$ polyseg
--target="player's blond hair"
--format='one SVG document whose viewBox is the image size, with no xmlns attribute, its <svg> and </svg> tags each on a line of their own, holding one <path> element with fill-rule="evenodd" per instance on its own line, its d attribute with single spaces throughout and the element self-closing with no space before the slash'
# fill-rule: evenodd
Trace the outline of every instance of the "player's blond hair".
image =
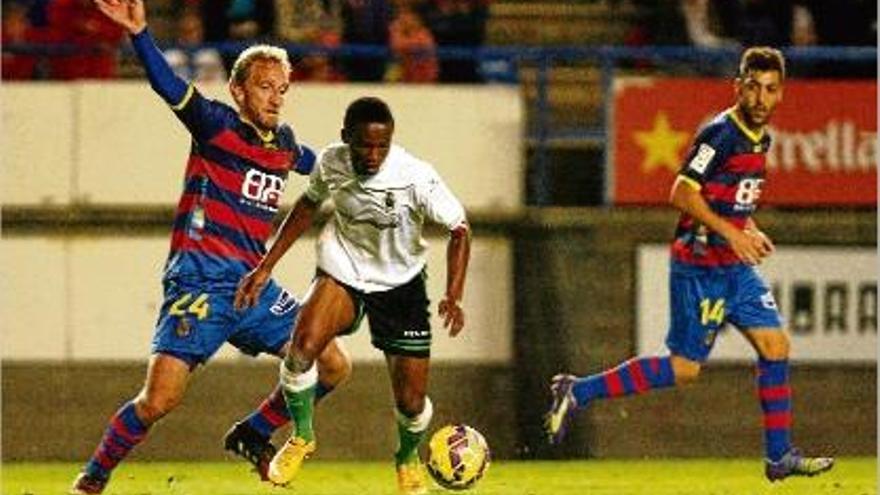
<svg viewBox="0 0 880 495">
<path fill-rule="evenodd" d="M 785 78 L 785 58 L 780 50 L 766 46 L 749 47 L 741 56 L 739 67 L 739 77 L 743 77 L 752 71 L 779 71 L 781 80 Z"/>
<path fill-rule="evenodd" d="M 255 61 L 275 61 L 281 64 L 287 74 L 291 72 L 291 65 L 286 51 L 280 47 L 263 44 L 259 44 L 250 47 L 241 52 L 233 66 L 230 75 L 230 81 L 236 84 L 243 84 L 247 79 L 250 68 Z"/>
</svg>

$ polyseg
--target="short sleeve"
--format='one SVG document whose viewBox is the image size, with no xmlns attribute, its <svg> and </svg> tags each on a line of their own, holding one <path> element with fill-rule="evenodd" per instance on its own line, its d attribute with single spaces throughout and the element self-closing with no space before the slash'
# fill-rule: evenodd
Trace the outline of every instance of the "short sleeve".
<svg viewBox="0 0 880 495">
<path fill-rule="evenodd" d="M 310 175 L 315 167 L 316 157 L 314 152 L 310 147 L 303 145 L 297 145 L 296 162 L 292 170 L 301 175 Z"/>
<path fill-rule="evenodd" d="M 416 186 L 416 193 L 418 201 L 426 216 L 436 223 L 442 225 L 451 230 L 457 227 L 466 221 L 466 216 L 463 206 L 434 170 L 428 167 L 425 172 L 423 179 Z"/>
<path fill-rule="evenodd" d="M 725 139 L 724 125 L 718 123 L 713 123 L 701 130 L 687 154 L 679 174 L 702 186 L 720 165 L 724 163 L 728 154 Z"/>
<path fill-rule="evenodd" d="M 317 162 L 309 175 L 309 181 L 308 186 L 304 194 L 307 198 L 316 204 L 322 204 L 329 196 L 329 189 L 324 176 L 324 172 L 326 168 L 327 160 L 327 153 L 322 153 L 318 158 Z"/>
<path fill-rule="evenodd" d="M 300 175 L 306 176 L 310 174 L 314 167 L 316 157 L 314 151 L 308 146 L 298 143 L 294 132 L 290 124 L 282 123 L 278 128 L 276 132 L 278 146 L 282 149 L 289 149 L 291 152 L 291 159 L 290 170 Z"/>
</svg>

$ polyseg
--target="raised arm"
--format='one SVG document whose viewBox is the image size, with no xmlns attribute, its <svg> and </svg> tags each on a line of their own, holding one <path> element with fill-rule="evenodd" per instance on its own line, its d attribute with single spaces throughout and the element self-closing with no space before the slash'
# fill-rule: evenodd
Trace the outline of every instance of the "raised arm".
<svg viewBox="0 0 880 495">
<path fill-rule="evenodd" d="M 135 51 L 144 66 L 152 88 L 172 107 L 176 107 L 185 101 L 189 87 L 188 83 L 175 74 L 156 45 L 148 30 L 143 0 L 94 0 L 96 5 L 101 12 L 128 31 Z"/>
<path fill-rule="evenodd" d="M 439 313 L 444 319 L 444 327 L 449 328 L 451 337 L 457 335 L 462 329 L 465 323 L 463 310 L 461 303 L 463 296 L 466 274 L 470 253 L 470 228 L 464 223 L 450 231 L 450 236 L 447 246 L 447 285 L 445 294 L 438 307 Z"/>
<path fill-rule="evenodd" d="M 272 271 L 277 263 L 301 235 L 311 226 L 314 214 L 319 205 L 304 195 L 298 199 L 293 208 L 284 221 L 281 227 L 277 238 L 268 252 L 254 269 L 241 279 L 235 295 L 234 307 L 239 310 L 255 305 L 263 289 L 271 277 Z"/>
</svg>

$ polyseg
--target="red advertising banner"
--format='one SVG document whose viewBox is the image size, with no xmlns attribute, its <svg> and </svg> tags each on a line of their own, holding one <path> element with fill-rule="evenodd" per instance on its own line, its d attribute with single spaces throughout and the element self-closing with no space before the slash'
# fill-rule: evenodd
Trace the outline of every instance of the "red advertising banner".
<svg viewBox="0 0 880 495">
<path fill-rule="evenodd" d="M 767 182 L 762 194 L 761 204 L 808 206 L 835 205 L 873 206 L 877 204 L 877 82 L 788 81 L 785 86 L 784 101 L 777 107 L 768 130 L 772 139 L 767 165 Z M 619 78 L 614 83 L 613 124 L 613 150 L 610 156 L 610 199 L 617 204 L 666 204 L 671 185 L 699 127 L 719 112 L 733 105 L 735 96 L 732 81 L 704 79 Z"/>
</svg>

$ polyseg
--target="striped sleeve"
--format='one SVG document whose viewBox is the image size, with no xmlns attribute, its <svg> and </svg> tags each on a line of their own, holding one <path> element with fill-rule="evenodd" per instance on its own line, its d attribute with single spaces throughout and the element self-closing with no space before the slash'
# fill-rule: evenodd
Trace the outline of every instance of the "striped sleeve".
<svg viewBox="0 0 880 495">
<path fill-rule="evenodd" d="M 131 37 L 132 45 L 137 55 L 144 67 L 152 88 L 158 94 L 173 108 L 184 105 L 192 93 L 192 87 L 185 81 L 176 75 L 156 45 L 148 30 L 145 29 Z"/>
<path fill-rule="evenodd" d="M 719 166 L 725 162 L 727 153 L 726 136 L 723 123 L 713 123 L 701 130 L 687 154 L 683 165 L 679 173 L 680 178 L 696 189 L 700 189 Z"/>
</svg>

